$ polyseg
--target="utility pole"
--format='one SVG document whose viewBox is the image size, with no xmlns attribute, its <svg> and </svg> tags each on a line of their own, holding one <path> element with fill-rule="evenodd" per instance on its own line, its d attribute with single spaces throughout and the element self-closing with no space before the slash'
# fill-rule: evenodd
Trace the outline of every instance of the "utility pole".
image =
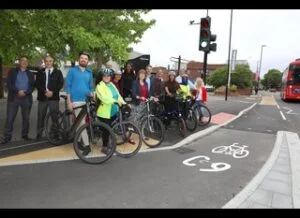
<svg viewBox="0 0 300 218">
<path fill-rule="evenodd" d="M 232 28 L 232 24 L 233 10 L 231 9 L 230 25 L 229 38 L 229 42 L 228 57 L 227 75 L 226 93 L 225 94 L 225 101 L 227 101 L 228 91 L 228 82 L 229 78 L 230 62 L 230 58 L 231 46 L 231 42 Z"/>
<path fill-rule="evenodd" d="M 178 63 L 178 75 L 179 73 L 181 61 L 181 56 L 179 54 Z"/>
<path fill-rule="evenodd" d="M 3 79 L 3 68 L 2 61 L 2 57 L 0 54 L 0 99 L 4 98 L 4 94 Z"/>
<path fill-rule="evenodd" d="M 189 62 L 189 60 L 183 59 L 181 57 L 181 56 L 180 54 L 178 58 L 174 57 L 171 57 L 171 58 L 170 61 L 177 63 L 177 61 L 171 60 L 171 59 L 175 59 L 178 60 L 178 73 L 179 73 L 180 68 L 182 60 L 184 63 L 185 62 Z"/>
</svg>

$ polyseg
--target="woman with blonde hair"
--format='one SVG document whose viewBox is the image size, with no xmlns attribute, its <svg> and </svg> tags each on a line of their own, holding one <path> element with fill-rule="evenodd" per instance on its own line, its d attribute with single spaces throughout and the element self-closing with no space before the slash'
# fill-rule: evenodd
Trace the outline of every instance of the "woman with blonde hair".
<svg viewBox="0 0 300 218">
<path fill-rule="evenodd" d="M 201 123 L 203 115 L 201 109 L 202 104 L 206 104 L 207 98 L 207 92 L 202 79 L 199 76 L 196 80 L 195 85 L 195 89 L 197 93 L 195 98 L 197 106 L 197 110 L 198 110 L 200 116 L 199 119 Z"/>
</svg>

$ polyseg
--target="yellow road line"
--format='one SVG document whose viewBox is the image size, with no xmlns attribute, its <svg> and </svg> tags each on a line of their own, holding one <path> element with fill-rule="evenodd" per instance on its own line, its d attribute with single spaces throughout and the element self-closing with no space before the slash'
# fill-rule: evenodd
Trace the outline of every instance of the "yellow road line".
<svg viewBox="0 0 300 218">
<path fill-rule="evenodd" d="M 75 153 L 72 142 L 71 144 L 67 144 L 55 147 L 40 150 L 12 156 L 7 157 L 3 158 L 0 159 L 0 166 L 3 165 L 8 165 L 23 164 L 30 163 L 49 162 L 53 162 L 59 160 L 67 160 L 78 159 L 76 154 Z M 132 145 L 132 144 L 127 143 L 122 145 L 118 146 L 118 151 L 123 152 L 128 152 L 133 149 L 134 149 L 136 145 Z M 141 151 L 149 149 L 148 146 L 147 146 L 143 143 L 140 150 Z M 151 138 L 149 142 L 153 141 Z M 135 139 L 133 136 L 133 140 Z"/>
</svg>

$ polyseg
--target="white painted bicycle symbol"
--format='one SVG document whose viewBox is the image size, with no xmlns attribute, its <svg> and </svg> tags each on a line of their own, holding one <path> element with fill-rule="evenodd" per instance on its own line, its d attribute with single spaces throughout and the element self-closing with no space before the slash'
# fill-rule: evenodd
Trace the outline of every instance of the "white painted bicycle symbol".
<svg viewBox="0 0 300 218">
<path fill-rule="evenodd" d="M 213 162 L 215 163 L 211 163 L 211 168 L 200 168 L 199 171 L 206 172 L 216 172 L 223 171 L 227 170 L 231 168 L 231 165 L 226 163 L 220 162 Z M 191 161 L 198 159 L 202 159 L 197 162 L 201 163 L 206 162 L 210 162 L 210 158 L 206 156 L 202 155 L 198 155 L 200 156 L 196 156 L 183 161 L 182 163 L 187 166 L 196 166 L 196 164 L 195 163 L 191 163 Z"/>
<path fill-rule="evenodd" d="M 241 145 L 243 146 L 236 145 L 239 143 L 233 143 L 232 145 L 226 146 L 220 146 L 212 149 L 212 153 L 220 153 L 220 154 L 224 153 L 226 155 L 231 155 L 235 158 L 243 158 L 249 155 L 249 151 L 244 148 L 246 148 L 249 146 L 245 145 Z"/>
</svg>

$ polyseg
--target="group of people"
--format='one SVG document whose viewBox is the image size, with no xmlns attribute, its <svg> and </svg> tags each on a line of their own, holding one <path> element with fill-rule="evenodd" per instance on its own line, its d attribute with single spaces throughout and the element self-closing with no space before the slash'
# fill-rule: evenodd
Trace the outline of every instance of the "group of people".
<svg viewBox="0 0 300 218">
<path fill-rule="evenodd" d="M 12 140 L 13 125 L 19 106 L 21 107 L 23 124 L 22 125 L 22 138 L 25 140 L 32 140 L 28 135 L 29 129 L 29 115 L 33 100 L 32 93 L 35 88 L 37 89 L 38 110 L 37 119 L 37 131 L 36 140 L 40 140 L 42 136 L 47 110 L 51 112 L 59 112 L 59 94 L 65 83 L 65 90 L 67 94 L 67 104 L 70 111 L 79 106 L 85 104 L 87 96 L 92 96 L 99 99 L 100 103 L 97 109 L 97 115 L 100 120 L 110 125 L 116 117 L 121 106 L 125 104 L 128 98 L 132 99 L 133 103 L 137 105 L 144 101 L 151 96 L 158 101 L 163 98 L 166 111 L 175 109 L 175 100 L 174 96 L 179 93 L 185 98 L 193 95 L 198 105 L 205 104 L 207 97 L 206 90 L 200 77 L 196 80 L 195 85 L 189 80 L 185 70 L 180 70 L 178 77 L 174 71 L 168 71 L 168 79 L 164 81 L 162 69 L 155 73 L 152 72 L 152 68 L 149 64 L 145 69 L 141 69 L 136 73 L 131 63 L 127 63 L 123 72 L 113 70 L 111 66 L 101 69 L 95 78 L 93 78 L 93 72 L 87 67 L 91 56 L 86 52 L 80 52 L 79 57 L 79 65 L 69 69 L 65 82 L 62 72 L 54 67 L 54 59 L 50 56 L 44 57 L 45 68 L 41 69 L 35 76 L 28 68 L 28 57 L 24 56 L 19 58 L 19 67 L 11 70 L 8 75 L 7 82 L 8 89 L 7 112 L 7 116 L 2 144 L 5 144 Z M 107 149 L 108 139 L 103 135 L 103 152 L 105 153 Z M 84 146 L 89 149 L 87 136 L 83 138 Z M 76 117 L 79 113 L 80 109 L 74 111 Z"/>
</svg>

